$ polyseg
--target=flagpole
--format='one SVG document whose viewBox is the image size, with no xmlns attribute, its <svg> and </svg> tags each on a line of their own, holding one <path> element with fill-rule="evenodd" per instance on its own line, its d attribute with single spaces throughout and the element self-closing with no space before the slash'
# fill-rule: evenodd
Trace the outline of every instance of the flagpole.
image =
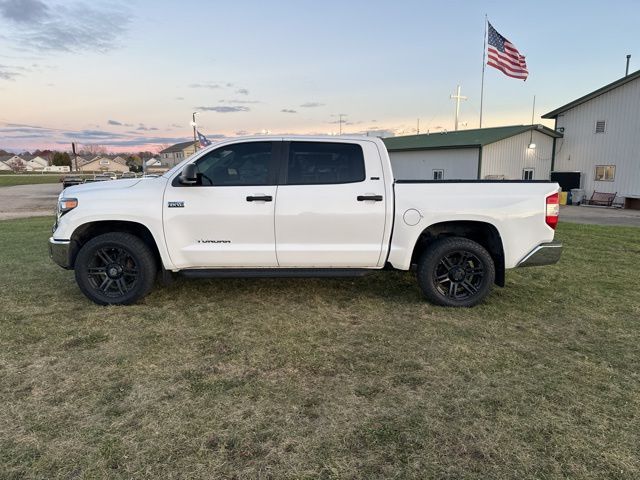
<svg viewBox="0 0 640 480">
<path fill-rule="evenodd" d="M 479 127 L 482 128 L 483 109 L 484 89 L 485 68 L 486 64 L 487 37 L 487 30 L 488 18 L 485 13 L 485 24 L 483 48 L 482 72 L 481 87 L 480 110 L 480 116 Z"/>
</svg>

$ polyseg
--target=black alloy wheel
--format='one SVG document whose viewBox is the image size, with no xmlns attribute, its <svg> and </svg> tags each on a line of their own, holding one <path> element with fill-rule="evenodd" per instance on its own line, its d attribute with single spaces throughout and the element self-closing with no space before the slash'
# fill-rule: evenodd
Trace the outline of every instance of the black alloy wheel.
<svg viewBox="0 0 640 480">
<path fill-rule="evenodd" d="M 443 237 L 429 244 L 419 259 L 417 275 L 419 285 L 426 298 L 433 303 L 441 306 L 470 307 L 476 305 L 484 300 L 489 293 L 495 280 L 495 267 L 493 259 L 486 249 L 478 243 L 469 239 L 460 237 Z"/>
<path fill-rule="evenodd" d="M 107 305 L 132 304 L 144 297 L 152 287 L 156 276 L 157 268 L 156 261 L 149 247 L 137 236 L 122 232 L 114 232 L 100 235 L 93 238 L 83 245 L 78 254 L 74 265 L 76 280 L 81 291 L 96 304 Z"/>
</svg>

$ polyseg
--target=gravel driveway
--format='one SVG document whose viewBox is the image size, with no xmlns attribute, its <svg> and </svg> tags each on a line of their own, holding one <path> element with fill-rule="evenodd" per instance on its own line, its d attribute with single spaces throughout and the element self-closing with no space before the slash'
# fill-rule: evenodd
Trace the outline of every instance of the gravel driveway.
<svg viewBox="0 0 640 480">
<path fill-rule="evenodd" d="M 5 187 L 0 187 L 0 220 L 38 216 L 54 215 L 57 197 L 62 190 L 62 183 L 56 183 L 54 184 L 44 184 L 24 185 Z"/>
</svg>

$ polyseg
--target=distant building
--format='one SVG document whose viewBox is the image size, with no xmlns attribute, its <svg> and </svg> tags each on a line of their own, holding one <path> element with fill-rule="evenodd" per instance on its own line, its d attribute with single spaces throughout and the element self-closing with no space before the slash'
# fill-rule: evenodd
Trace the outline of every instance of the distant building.
<svg viewBox="0 0 640 480">
<path fill-rule="evenodd" d="M 48 161 L 40 156 L 28 155 L 21 155 L 22 159 L 26 161 L 27 165 L 31 170 L 36 171 L 42 170 L 49 165 Z"/>
<path fill-rule="evenodd" d="M 12 156 L 4 156 L 0 157 L 0 171 L 12 171 L 12 168 L 7 164 L 6 164 L 4 160 L 9 158 Z"/>
<path fill-rule="evenodd" d="M 593 191 L 614 193 L 623 198 L 627 207 L 640 209 L 640 70 L 577 99 L 546 114 L 542 118 L 555 119 L 555 129 L 563 133 L 564 138 L 556 143 L 555 153 L 554 170 L 560 172 L 579 172 L 581 188 L 586 190 L 587 199 Z"/>
<path fill-rule="evenodd" d="M 160 154 L 160 161 L 163 167 L 172 167 L 186 158 L 195 153 L 195 148 L 194 141 L 188 141 L 175 144 L 159 152 Z"/>
<path fill-rule="evenodd" d="M 87 173 L 91 172 L 95 173 L 100 172 L 129 172 L 129 167 L 124 163 L 115 159 L 111 159 L 107 157 L 95 157 L 95 158 L 80 165 L 79 166 L 79 170 Z"/>
<path fill-rule="evenodd" d="M 553 145 L 562 135 L 542 125 L 521 125 L 467 130 L 385 138 L 383 140 L 389 152 L 395 178 L 400 179 L 449 180 L 456 179 L 516 179 L 549 180 L 551 170 Z"/>
<path fill-rule="evenodd" d="M 32 171 L 33 169 L 29 166 L 25 160 L 18 155 L 7 155 L 0 158 L 3 163 L 7 165 L 11 170 L 16 171 Z"/>
</svg>

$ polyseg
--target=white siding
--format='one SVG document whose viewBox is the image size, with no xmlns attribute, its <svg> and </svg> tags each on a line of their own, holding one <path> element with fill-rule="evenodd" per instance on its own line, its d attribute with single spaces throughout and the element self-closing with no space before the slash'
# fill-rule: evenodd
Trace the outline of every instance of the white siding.
<svg viewBox="0 0 640 480">
<path fill-rule="evenodd" d="M 392 152 L 389 152 L 395 179 L 433 179 L 433 169 L 439 169 L 444 170 L 443 180 L 456 179 L 477 179 L 478 157 L 479 152 L 477 148 L 466 148 L 464 149 L 450 149 Z"/>
<path fill-rule="evenodd" d="M 484 179 L 488 176 L 499 176 L 503 175 L 505 179 L 517 180 L 522 178 L 523 168 L 534 168 L 534 180 L 548 180 L 550 176 L 551 160 L 553 145 L 553 138 L 545 134 L 534 130 L 533 135 L 533 141 L 536 145 L 536 149 L 529 149 L 531 133 L 527 132 L 484 146 L 482 154 L 482 165 L 481 178 Z"/>
<path fill-rule="evenodd" d="M 559 115 L 557 121 L 557 127 L 564 127 L 564 139 L 557 140 L 555 171 L 582 171 L 582 186 L 590 196 L 594 190 L 611 193 L 617 192 L 619 196 L 640 196 L 640 79 L 636 79 Z M 595 181 L 595 165 L 616 165 L 614 181 Z M 605 133 L 595 133 L 595 123 L 598 119 L 607 121 Z"/>
</svg>

